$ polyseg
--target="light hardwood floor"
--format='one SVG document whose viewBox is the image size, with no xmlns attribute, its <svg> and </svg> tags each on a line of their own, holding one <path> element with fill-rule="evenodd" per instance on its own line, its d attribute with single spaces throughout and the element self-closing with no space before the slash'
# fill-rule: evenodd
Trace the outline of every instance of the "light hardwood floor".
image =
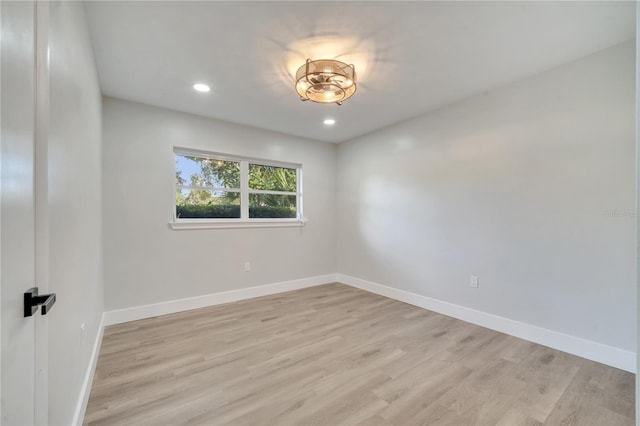
<svg viewBox="0 0 640 426">
<path fill-rule="evenodd" d="M 131 424 L 290 425 L 603 425 L 634 425 L 634 375 L 416 307 L 339 284 L 332 284 L 112 326 L 106 329 L 84 424 L 99 425 Z"/>
</svg>

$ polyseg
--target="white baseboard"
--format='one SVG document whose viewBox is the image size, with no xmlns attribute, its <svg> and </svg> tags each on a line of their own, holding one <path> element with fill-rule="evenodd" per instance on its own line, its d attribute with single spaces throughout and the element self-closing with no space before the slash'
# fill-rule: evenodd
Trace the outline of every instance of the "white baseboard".
<svg viewBox="0 0 640 426">
<path fill-rule="evenodd" d="M 169 301 L 117 310 L 108 311 L 104 313 L 105 326 L 148 318 L 210 306 L 290 291 L 314 286 L 336 282 L 336 274 L 324 275 L 289 281 L 205 295 Z"/>
<path fill-rule="evenodd" d="M 547 329 L 454 304 L 364 280 L 341 274 L 337 274 L 337 281 L 354 287 L 413 305 L 520 338 L 588 359 L 634 373 L 637 369 L 636 362 L 636 353 Z"/>
<path fill-rule="evenodd" d="M 96 336 L 88 366 L 85 374 L 80 393 L 74 414 L 72 425 L 77 426 L 81 426 L 83 422 L 91 390 L 91 386 L 93 381 L 94 376 L 100 351 L 105 323 L 105 315 L 103 312 Z"/>
</svg>

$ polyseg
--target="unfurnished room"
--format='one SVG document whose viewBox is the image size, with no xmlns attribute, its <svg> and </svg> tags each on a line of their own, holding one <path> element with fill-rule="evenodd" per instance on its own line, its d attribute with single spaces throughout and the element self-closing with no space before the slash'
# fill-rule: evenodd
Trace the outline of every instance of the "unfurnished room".
<svg viewBox="0 0 640 426">
<path fill-rule="evenodd" d="M 469 425 L 637 425 L 638 303 L 637 4 L 628 1 L 1 1 L 0 6 L 0 424 L 5 425 L 169 425 L 360 426 Z"/>
</svg>

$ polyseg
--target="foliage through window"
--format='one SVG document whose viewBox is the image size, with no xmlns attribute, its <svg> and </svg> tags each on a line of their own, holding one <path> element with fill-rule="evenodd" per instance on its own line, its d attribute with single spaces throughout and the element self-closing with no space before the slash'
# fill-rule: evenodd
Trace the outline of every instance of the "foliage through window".
<svg viewBox="0 0 640 426">
<path fill-rule="evenodd" d="M 230 220 L 243 221 L 266 219 L 302 219 L 301 169 L 300 165 L 245 158 L 176 148 L 175 153 L 175 220 L 192 219 Z"/>
</svg>

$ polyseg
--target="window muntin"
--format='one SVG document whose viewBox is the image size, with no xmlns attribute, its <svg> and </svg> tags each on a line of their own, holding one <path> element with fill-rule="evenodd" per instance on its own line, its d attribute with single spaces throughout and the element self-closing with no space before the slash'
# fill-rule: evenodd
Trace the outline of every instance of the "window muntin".
<svg viewBox="0 0 640 426">
<path fill-rule="evenodd" d="M 253 159 L 179 148 L 175 148 L 175 203 L 174 218 L 175 222 L 194 220 L 217 222 L 245 222 L 302 220 L 301 165 Z"/>
</svg>

